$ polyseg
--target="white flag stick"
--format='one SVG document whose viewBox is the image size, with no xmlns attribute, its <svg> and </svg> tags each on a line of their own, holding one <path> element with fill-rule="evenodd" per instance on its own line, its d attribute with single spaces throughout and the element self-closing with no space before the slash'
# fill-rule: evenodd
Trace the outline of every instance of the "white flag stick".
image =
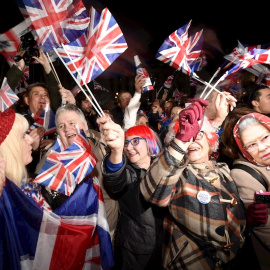
<svg viewBox="0 0 270 270">
<path fill-rule="evenodd" d="M 46 130 L 48 126 L 48 125 L 47 121 L 48 123 L 48 117 L 49 107 L 49 103 L 46 103 L 45 111 L 44 116 L 43 126 Z"/>
<path fill-rule="evenodd" d="M 48 53 L 49 52 L 46 52 L 47 56 L 47 57 L 49 60 L 50 64 L 52 68 L 52 72 L 55 78 L 60 86 L 61 88 L 62 86 L 61 82 L 59 78 L 52 62 Z M 62 98 L 62 105 L 65 105 L 66 104 L 66 100 Z"/>
<path fill-rule="evenodd" d="M 217 82 L 216 81 L 215 86 L 214 84 L 204 98 L 206 100 L 208 96 L 209 96 L 212 91 L 213 90 L 217 90 L 215 88 L 219 83 L 221 81 L 225 79 L 227 75 L 228 72 L 227 72 L 222 76 L 221 76 Z M 221 91 L 220 93 L 222 93 Z"/>
<path fill-rule="evenodd" d="M 198 74 L 197 76 L 194 72 L 192 76 L 192 77 L 208 87 L 208 86 L 212 87 L 211 89 L 214 90 L 219 93 L 222 94 L 222 92 L 215 88 L 215 85 L 213 88 L 212 86 L 212 85 L 205 81 L 201 80 L 198 76 Z"/>
<path fill-rule="evenodd" d="M 206 86 L 203 91 L 201 95 L 200 96 L 201 99 L 207 89 L 210 84 L 211 86 L 211 83 L 215 77 L 216 77 L 219 72 L 220 72 L 221 68 L 219 67 L 212 77 L 208 83 L 209 85 Z"/>
<path fill-rule="evenodd" d="M 66 49 L 64 44 L 62 44 L 62 46 L 64 49 L 69 58 L 75 69 L 77 73 L 80 77 L 83 82 L 83 83 L 90 94 L 94 102 L 95 100 L 96 104 L 100 111 L 102 116 L 106 116 L 105 115 L 103 111 L 100 106 L 96 100 L 94 96 L 90 90 L 84 79 L 81 74 L 78 70 L 76 66 L 70 56 Z M 93 106 L 93 103 L 92 104 Z"/>
<path fill-rule="evenodd" d="M 92 100 L 91 100 L 82 87 L 75 77 L 66 65 L 66 64 L 62 58 L 59 54 L 57 50 L 56 49 L 55 47 L 54 50 L 58 56 L 60 60 L 61 60 L 63 64 L 66 68 L 74 80 L 77 84 L 78 86 L 85 95 L 86 97 L 93 106 L 96 111 L 101 118 L 103 116 L 100 111 L 96 108 L 95 104 L 93 104 Z M 103 111 L 102 112 L 104 115 Z"/>
</svg>

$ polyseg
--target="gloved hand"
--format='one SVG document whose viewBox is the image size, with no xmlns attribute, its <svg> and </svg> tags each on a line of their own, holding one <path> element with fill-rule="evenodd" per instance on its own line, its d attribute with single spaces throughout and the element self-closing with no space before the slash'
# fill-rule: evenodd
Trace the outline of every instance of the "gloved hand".
<svg viewBox="0 0 270 270">
<path fill-rule="evenodd" d="M 252 226 L 258 226 L 264 224 L 266 224 L 268 220 L 268 207 L 266 204 L 260 203 L 253 203 L 249 205 L 247 209 L 247 217 L 248 223 Z"/>
<path fill-rule="evenodd" d="M 195 100 L 193 100 L 195 101 L 186 108 L 179 113 L 179 128 L 177 132 L 175 137 L 180 140 L 184 142 L 189 142 L 192 137 L 194 142 L 194 139 L 195 141 L 197 135 L 200 130 L 202 123 L 201 123 L 200 127 L 198 121 L 203 119 L 204 109 L 208 104 L 208 101 L 207 101 L 200 98 Z"/>
</svg>

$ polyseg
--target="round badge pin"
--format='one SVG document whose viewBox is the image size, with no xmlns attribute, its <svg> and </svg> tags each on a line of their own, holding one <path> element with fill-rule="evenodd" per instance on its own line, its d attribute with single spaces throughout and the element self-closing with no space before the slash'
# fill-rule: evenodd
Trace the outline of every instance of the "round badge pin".
<svg viewBox="0 0 270 270">
<path fill-rule="evenodd" d="M 210 194 L 206 191 L 199 191 L 197 195 L 197 198 L 200 203 L 204 204 L 208 204 L 210 202 L 211 198 Z"/>
</svg>

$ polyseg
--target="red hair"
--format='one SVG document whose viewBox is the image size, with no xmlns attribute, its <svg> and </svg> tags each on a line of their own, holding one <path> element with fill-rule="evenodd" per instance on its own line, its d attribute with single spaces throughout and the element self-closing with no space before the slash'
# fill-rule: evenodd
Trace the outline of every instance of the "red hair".
<svg viewBox="0 0 270 270">
<path fill-rule="evenodd" d="M 136 136 L 141 137 L 146 139 L 148 147 L 148 149 L 150 153 L 150 155 L 158 155 L 161 149 L 161 145 L 156 135 L 152 129 L 144 125 L 137 125 L 128 129 L 125 133 L 125 138 L 129 137 L 130 136 Z"/>
</svg>

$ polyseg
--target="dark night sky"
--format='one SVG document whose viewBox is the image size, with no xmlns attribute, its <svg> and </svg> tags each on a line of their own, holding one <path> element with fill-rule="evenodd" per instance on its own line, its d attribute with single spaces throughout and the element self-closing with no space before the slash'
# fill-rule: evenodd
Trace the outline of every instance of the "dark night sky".
<svg viewBox="0 0 270 270">
<path fill-rule="evenodd" d="M 211 6 L 204 1 L 199 4 L 189 1 L 189 6 L 183 5 L 183 1 L 175 0 L 166 1 L 156 4 L 160 1 L 146 0 L 129 1 L 125 0 L 82 0 L 88 9 L 92 4 L 96 10 L 100 11 L 107 6 L 120 26 L 123 32 L 129 47 L 127 51 L 116 60 L 100 77 L 109 77 L 121 73 L 124 75 L 130 75 L 134 69 L 133 55 L 138 54 L 148 65 L 154 67 L 159 61 L 155 60 L 155 55 L 158 49 L 166 38 L 174 31 L 187 23 L 192 19 L 192 23 L 190 29 L 190 33 L 204 29 L 204 48 L 207 52 L 209 66 L 214 68 L 224 61 L 223 56 L 231 52 L 232 49 L 237 46 L 238 39 L 241 43 L 252 45 L 270 43 L 269 27 L 270 23 L 266 15 L 256 13 L 254 7 L 245 6 L 239 4 L 222 1 L 221 3 L 216 2 L 215 6 Z M 17 7 L 15 0 L 4 0 L 5 8 L 0 8 L 0 31 L 2 33 L 19 23 L 22 19 L 20 12 Z"/>
</svg>

